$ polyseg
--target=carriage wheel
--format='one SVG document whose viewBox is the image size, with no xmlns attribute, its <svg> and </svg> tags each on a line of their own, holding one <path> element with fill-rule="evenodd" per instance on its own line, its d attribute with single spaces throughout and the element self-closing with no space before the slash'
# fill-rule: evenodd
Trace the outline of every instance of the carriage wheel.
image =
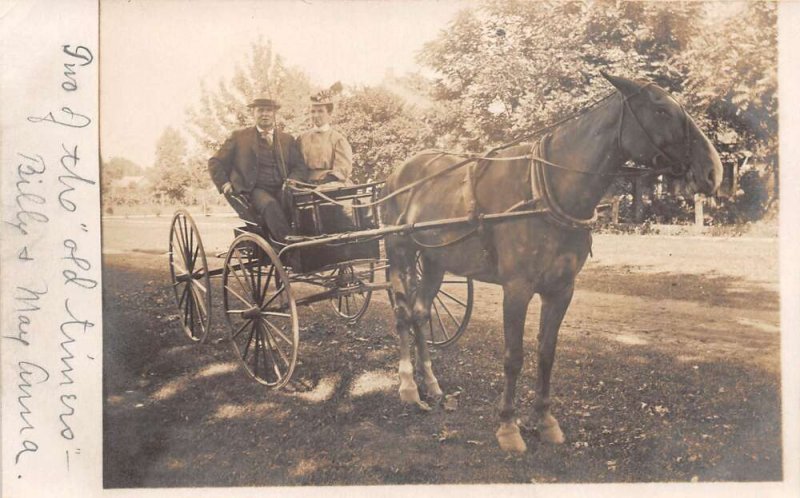
<svg viewBox="0 0 800 498">
<path fill-rule="evenodd" d="M 368 267 L 364 266 L 358 267 L 351 264 L 340 264 L 331 276 L 332 277 L 340 293 L 330 300 L 331 306 L 339 316 L 348 320 L 348 324 L 356 324 L 368 308 L 372 294 L 371 290 L 354 291 L 350 289 L 361 287 L 364 283 L 372 283 L 374 279 L 374 263 L 369 263 Z"/>
<path fill-rule="evenodd" d="M 462 336 L 466 329 L 470 318 L 473 306 L 473 282 L 471 278 L 458 276 L 446 273 L 437 294 L 434 298 L 430 310 L 431 316 L 427 324 L 422 326 L 422 331 L 426 336 L 427 342 L 432 346 L 444 348 L 452 345 Z M 422 275 L 422 259 L 417 257 L 417 274 Z"/>
<path fill-rule="evenodd" d="M 230 330 L 229 336 L 237 355 L 249 375 L 260 383 L 274 389 L 284 386 L 290 379 L 296 365 L 299 340 L 299 330 L 297 310 L 288 275 L 275 252 L 263 238 L 254 234 L 247 233 L 239 236 L 234 240 L 226 257 L 223 269 L 223 301 Z"/>
<path fill-rule="evenodd" d="M 198 229 L 188 212 L 180 208 L 173 217 L 170 231 L 169 250 L 170 269 L 175 297 L 183 330 L 192 341 L 205 342 L 210 328 L 211 305 L 210 282 L 206 256 Z"/>
</svg>

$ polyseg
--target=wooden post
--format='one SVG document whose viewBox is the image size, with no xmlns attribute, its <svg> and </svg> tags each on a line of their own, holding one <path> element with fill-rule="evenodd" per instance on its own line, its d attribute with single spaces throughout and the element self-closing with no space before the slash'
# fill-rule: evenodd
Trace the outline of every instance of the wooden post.
<svg viewBox="0 0 800 498">
<path fill-rule="evenodd" d="M 619 224 L 619 214 L 620 200 L 620 196 L 614 196 L 612 199 L 612 224 Z"/>
<path fill-rule="evenodd" d="M 704 218 L 703 207 L 704 201 L 704 197 L 700 194 L 695 194 L 694 199 L 695 223 L 696 228 L 701 231 L 703 227 Z"/>
<path fill-rule="evenodd" d="M 645 185 L 644 179 L 641 177 L 636 177 L 633 182 L 633 215 L 635 223 L 641 223 L 644 218 L 644 212 L 643 197 Z"/>
</svg>

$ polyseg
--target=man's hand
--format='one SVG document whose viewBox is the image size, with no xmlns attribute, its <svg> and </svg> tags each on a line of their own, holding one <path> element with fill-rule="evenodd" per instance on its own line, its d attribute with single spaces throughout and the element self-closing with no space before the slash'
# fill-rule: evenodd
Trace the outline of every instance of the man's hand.
<svg viewBox="0 0 800 498">
<path fill-rule="evenodd" d="M 226 182 L 222 187 L 222 191 L 223 195 L 229 195 L 233 193 L 233 187 L 231 183 L 232 182 Z"/>
</svg>

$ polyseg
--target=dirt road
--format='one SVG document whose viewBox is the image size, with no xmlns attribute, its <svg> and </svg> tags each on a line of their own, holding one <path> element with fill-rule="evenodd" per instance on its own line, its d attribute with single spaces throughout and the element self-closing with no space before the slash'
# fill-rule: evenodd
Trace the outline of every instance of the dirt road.
<svg viewBox="0 0 800 498">
<path fill-rule="evenodd" d="M 554 375 L 554 411 L 568 439 L 563 446 L 540 445 L 530 424 L 538 300 L 530 306 L 526 340 L 526 363 L 518 390 L 519 414 L 530 450 L 522 456 L 504 455 L 495 444 L 496 403 L 501 390 L 502 368 L 501 294 L 493 286 L 477 285 L 475 310 L 468 331 L 455 348 L 434 353 L 434 367 L 445 392 L 460 392 L 455 412 L 438 407 L 427 413 L 400 404 L 396 391 L 396 344 L 391 313 L 384 295 L 378 295 L 360 323 L 351 327 L 336 319 L 326 302 L 301 311 L 301 361 L 294 377 L 311 387 L 307 392 L 271 392 L 254 383 L 240 369 L 227 342 L 192 345 L 180 333 L 163 250 L 164 220 L 113 220 L 104 226 L 105 331 L 104 336 L 104 478 L 106 487 L 229 486 L 254 485 L 439 483 L 775 480 L 781 478 L 777 241 L 768 239 L 685 239 L 665 237 L 599 236 L 561 331 Z M 209 221 L 200 227 L 211 248 L 230 240 L 227 222 Z M 222 338 L 226 332 L 216 287 L 214 337 Z"/>
</svg>

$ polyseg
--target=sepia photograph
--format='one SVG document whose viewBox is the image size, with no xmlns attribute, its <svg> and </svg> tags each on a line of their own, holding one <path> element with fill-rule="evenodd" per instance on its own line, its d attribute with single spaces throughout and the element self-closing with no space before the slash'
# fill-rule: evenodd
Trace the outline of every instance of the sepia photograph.
<svg viewBox="0 0 800 498">
<path fill-rule="evenodd" d="M 188 1 L 102 0 L 99 5 L 99 120 L 102 239 L 102 481 L 104 489 L 494 484 L 536 485 L 614 483 L 776 483 L 784 480 L 781 356 L 781 274 L 779 264 L 778 3 L 761 1 L 485 0 Z"/>
</svg>

